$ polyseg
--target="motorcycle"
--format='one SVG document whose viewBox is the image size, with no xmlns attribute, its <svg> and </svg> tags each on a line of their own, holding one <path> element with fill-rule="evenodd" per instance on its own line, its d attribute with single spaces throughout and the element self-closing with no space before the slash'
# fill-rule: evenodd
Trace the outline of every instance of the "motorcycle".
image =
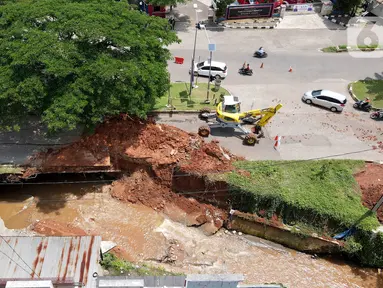
<svg viewBox="0 0 383 288">
<path fill-rule="evenodd" d="M 362 110 L 368 112 L 370 112 L 372 108 L 373 107 L 369 104 L 365 104 L 365 101 L 361 100 L 354 103 L 353 107 L 356 109 Z"/>
<path fill-rule="evenodd" d="M 252 76 L 253 74 L 253 70 L 251 69 L 247 70 L 247 69 L 240 68 L 238 72 L 239 74 L 243 75 L 247 75 Z"/>
<path fill-rule="evenodd" d="M 374 112 L 370 114 L 370 118 L 373 119 L 377 120 L 378 119 L 383 119 L 383 110 L 379 110 L 379 111 Z"/>
<path fill-rule="evenodd" d="M 253 56 L 259 58 L 266 58 L 268 56 L 267 52 L 264 51 L 262 55 L 257 49 L 256 53 L 255 51 Z"/>
</svg>

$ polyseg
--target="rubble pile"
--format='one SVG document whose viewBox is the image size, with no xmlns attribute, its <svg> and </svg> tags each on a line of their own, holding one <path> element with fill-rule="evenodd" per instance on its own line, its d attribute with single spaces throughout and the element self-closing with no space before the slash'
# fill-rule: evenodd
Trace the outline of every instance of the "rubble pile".
<svg viewBox="0 0 383 288">
<path fill-rule="evenodd" d="M 43 172 L 62 171 L 69 172 L 90 170 L 94 168 L 112 170 L 120 170 L 124 172 L 125 176 L 113 184 L 112 195 L 122 201 L 144 204 L 158 211 L 169 210 L 169 204 L 174 205 L 189 214 L 194 214 L 199 226 L 209 222 L 218 228 L 222 226 L 226 214 L 214 206 L 193 201 L 172 191 L 172 180 L 174 168 L 185 173 L 203 174 L 211 172 L 228 171 L 233 170 L 232 161 L 239 159 L 220 146 L 217 141 L 206 143 L 198 134 L 188 133 L 175 127 L 156 123 L 153 119 L 143 120 L 123 115 L 122 116 L 109 119 L 99 126 L 93 135 L 85 137 L 78 142 L 57 150 L 51 150 L 41 153 L 32 159 L 33 165 Z"/>
</svg>

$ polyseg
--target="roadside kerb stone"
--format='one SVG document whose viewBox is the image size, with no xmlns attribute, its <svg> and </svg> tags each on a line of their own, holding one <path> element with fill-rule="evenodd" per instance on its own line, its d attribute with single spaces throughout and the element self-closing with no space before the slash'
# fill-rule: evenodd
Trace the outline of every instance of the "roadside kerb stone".
<svg viewBox="0 0 383 288">
<path fill-rule="evenodd" d="M 322 50 L 326 48 L 321 48 L 321 51 L 325 53 L 340 53 L 344 52 L 361 51 L 382 51 L 383 49 L 383 48 L 378 48 L 380 47 L 374 48 L 359 48 L 357 49 L 349 47 L 351 48 L 342 49 L 338 47 L 340 46 L 334 46 L 336 47 L 336 51 L 334 52 L 326 52 Z"/>
<path fill-rule="evenodd" d="M 233 25 L 224 23 L 220 23 L 217 25 L 219 25 L 226 28 L 239 29 L 273 29 L 281 22 L 282 18 L 277 18 L 279 19 L 272 19 L 271 22 L 275 22 L 275 24 L 273 25 L 255 26 L 257 23 L 252 22 L 248 22 L 240 23 L 237 25 Z"/>
<path fill-rule="evenodd" d="M 345 17 L 349 17 L 349 15 L 347 14 L 344 15 L 329 15 L 331 16 L 326 15 L 322 16 L 326 19 L 327 19 L 332 22 L 344 27 L 357 26 L 356 24 L 352 24 L 352 25 L 342 22 L 339 20 L 335 18 Z"/>
<path fill-rule="evenodd" d="M 354 81 L 348 84 L 348 90 L 350 95 L 353 99 L 353 100 L 357 102 L 358 101 L 360 101 L 353 92 L 352 85 L 353 84 L 359 81 Z M 381 109 L 377 108 L 376 108 L 372 106 L 372 110 L 377 111 Z"/>
</svg>

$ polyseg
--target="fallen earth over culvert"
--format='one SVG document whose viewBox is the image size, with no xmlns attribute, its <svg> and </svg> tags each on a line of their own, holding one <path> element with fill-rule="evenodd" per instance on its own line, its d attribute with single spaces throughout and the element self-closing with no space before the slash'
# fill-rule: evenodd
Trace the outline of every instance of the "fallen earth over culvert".
<svg viewBox="0 0 383 288">
<path fill-rule="evenodd" d="M 223 225 L 228 213 L 209 204 L 200 203 L 194 199 L 177 194 L 172 189 L 174 170 L 200 175 L 207 173 L 227 172 L 234 169 L 232 163 L 240 158 L 223 149 L 216 141 L 207 143 L 199 136 L 171 126 L 157 124 L 152 120 L 142 120 L 124 115 L 109 120 L 97 127 L 93 135 L 85 137 L 78 142 L 57 150 L 51 150 L 35 155 L 31 160 L 30 164 L 41 173 L 62 172 L 78 172 L 104 169 L 110 171 L 121 171 L 124 175 L 121 179 L 114 182 L 111 187 L 111 195 L 121 201 L 143 204 L 157 211 L 161 211 L 177 221 L 182 221 L 191 226 L 200 226 L 208 234 L 214 233 Z M 185 212 L 187 216 L 185 221 Z"/>
</svg>

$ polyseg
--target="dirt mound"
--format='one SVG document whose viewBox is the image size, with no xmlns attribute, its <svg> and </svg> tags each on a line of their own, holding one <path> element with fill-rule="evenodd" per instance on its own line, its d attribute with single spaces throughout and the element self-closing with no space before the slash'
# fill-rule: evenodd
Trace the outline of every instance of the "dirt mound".
<svg viewBox="0 0 383 288">
<path fill-rule="evenodd" d="M 225 217 L 223 211 L 206 204 L 202 204 L 193 199 L 189 199 L 172 192 L 171 188 L 174 169 L 187 173 L 200 174 L 221 171 L 229 171 L 233 169 L 232 162 L 238 158 L 219 146 L 218 142 L 205 143 L 201 137 L 193 133 L 189 133 L 172 126 L 156 124 L 154 120 L 147 120 L 133 119 L 126 115 L 107 120 L 97 128 L 94 134 L 68 146 L 55 151 L 51 150 L 32 158 L 32 163 L 39 166 L 39 171 L 79 171 L 102 167 L 124 171 L 126 176 L 122 179 L 114 183 L 111 194 L 119 200 L 134 203 L 141 203 L 158 211 L 162 211 L 170 216 L 174 214 L 174 210 L 187 212 L 189 224 L 198 226 L 208 223 L 209 231 L 213 231 L 217 227 L 221 227 Z"/>
<path fill-rule="evenodd" d="M 363 205 L 371 210 L 383 195 L 383 165 L 375 164 L 367 164 L 365 169 L 355 175 L 355 179 L 356 179 L 362 191 L 362 197 Z M 377 210 L 377 216 L 380 222 L 383 223 L 383 205 Z"/>
<path fill-rule="evenodd" d="M 108 166 L 115 169 L 127 169 L 132 168 L 131 164 L 142 164 L 154 166 L 155 170 L 161 166 L 176 165 L 184 166 L 191 171 L 197 170 L 201 172 L 232 170 L 231 161 L 235 156 L 219 146 L 217 142 L 205 143 L 202 138 L 195 134 L 186 132 L 173 126 L 161 125 L 149 120 L 145 121 L 131 118 L 126 115 L 108 120 L 99 126 L 93 135 L 84 138 L 80 141 L 58 150 L 51 150 L 35 156 L 30 163 L 35 164 L 42 170 L 62 169 L 68 171 L 68 167 L 75 167 Z"/>
<path fill-rule="evenodd" d="M 85 231 L 79 228 L 71 226 L 71 225 L 51 220 L 43 220 L 38 222 L 37 222 L 32 226 L 32 230 L 40 234 L 47 236 L 86 236 L 87 234 Z"/>
<path fill-rule="evenodd" d="M 187 225 L 194 226 L 200 226 L 206 223 L 211 223 L 217 228 L 221 228 L 226 217 L 226 213 L 220 209 L 208 204 L 202 204 L 192 198 L 187 198 L 174 192 L 167 186 L 162 184 L 160 179 L 153 178 L 147 170 L 141 169 L 136 171 L 131 175 L 123 178 L 113 183 L 111 192 L 112 196 L 122 201 L 133 203 L 139 203 L 165 213 L 170 216 L 173 220 L 180 221 L 180 219 L 185 219 Z M 174 205 L 181 211 L 177 214 L 188 214 L 187 219 L 183 216 L 175 215 Z"/>
</svg>

